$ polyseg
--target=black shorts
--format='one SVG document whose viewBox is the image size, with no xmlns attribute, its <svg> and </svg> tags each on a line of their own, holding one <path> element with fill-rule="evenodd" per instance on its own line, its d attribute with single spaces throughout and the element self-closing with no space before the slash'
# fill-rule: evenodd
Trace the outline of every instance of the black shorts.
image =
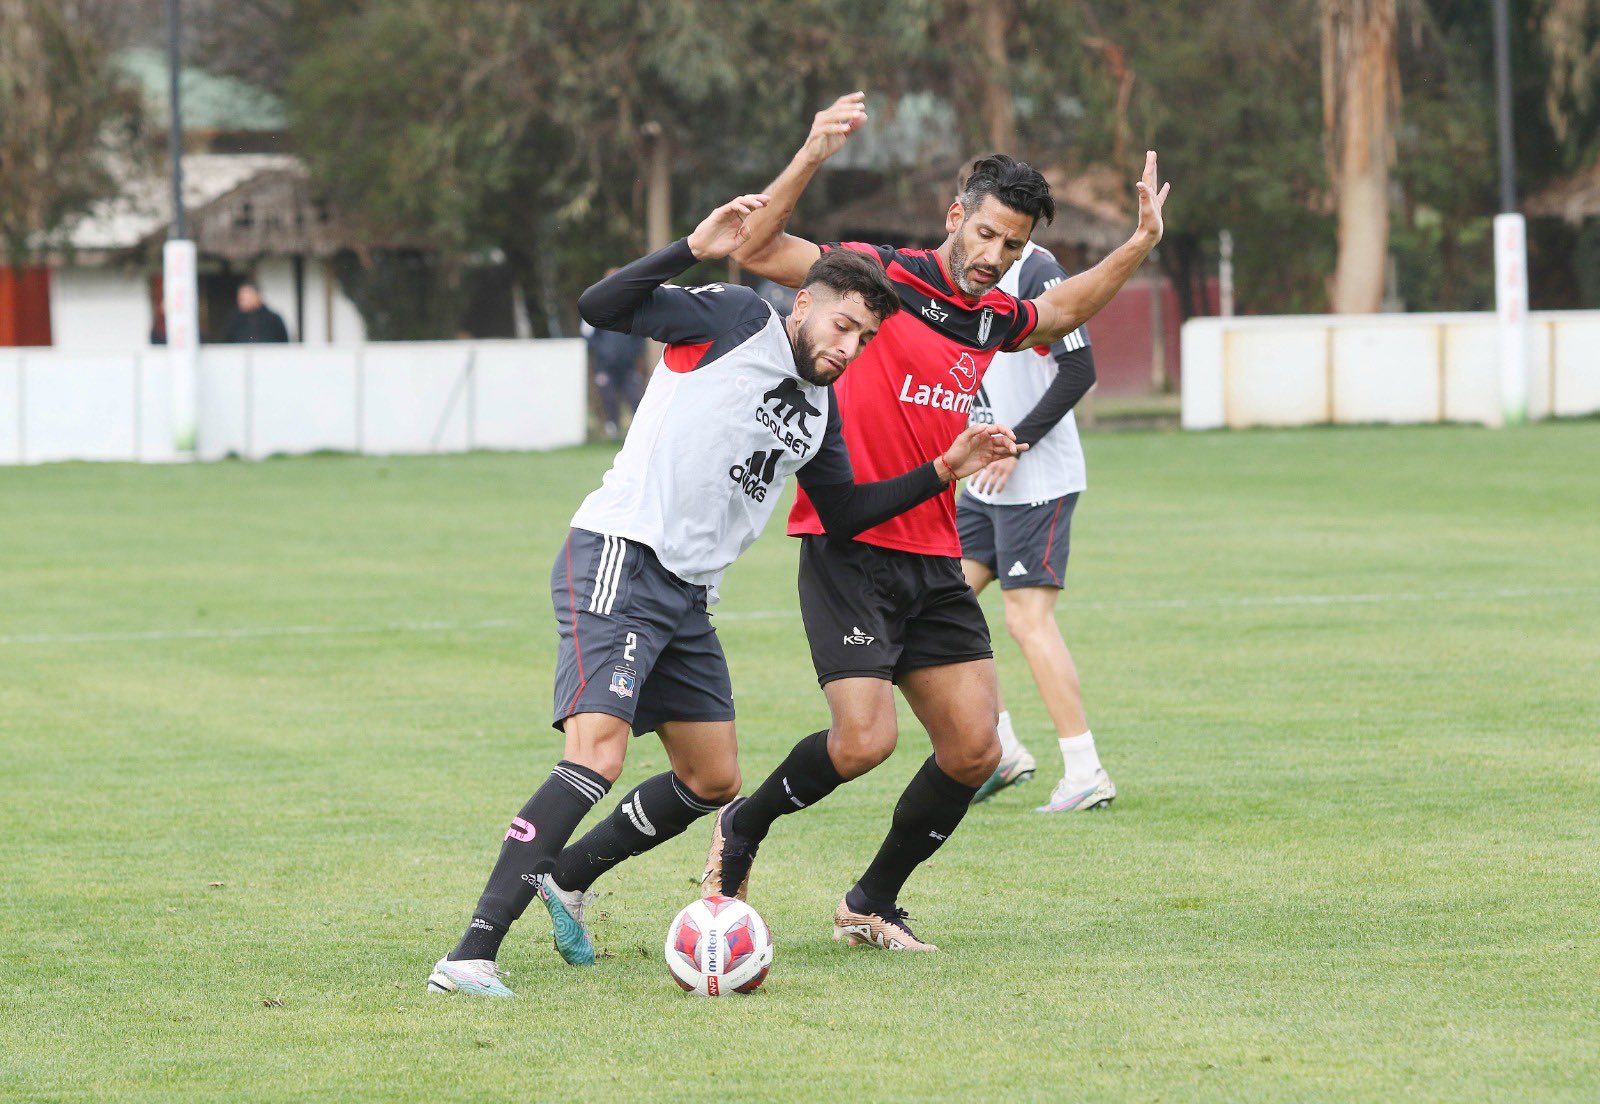
<svg viewBox="0 0 1600 1104">
<path fill-rule="evenodd" d="M 964 492 L 957 501 L 957 522 L 963 558 L 978 562 L 994 573 L 1003 590 L 1036 587 L 1062 588 L 1068 556 L 1071 520 L 1079 496 L 1078 492 L 1040 503 L 1015 505 L 989 505 Z"/>
<path fill-rule="evenodd" d="M 957 559 L 885 549 L 852 540 L 810 535 L 801 537 L 798 584 L 800 605 L 819 684 L 849 677 L 872 677 L 899 681 L 905 674 L 921 668 L 991 658 L 993 654 L 987 623 Z"/>
<path fill-rule="evenodd" d="M 707 611 L 706 588 L 687 583 L 663 567 L 649 546 L 573 528 L 553 566 L 551 584 L 559 634 L 552 724 L 559 730 L 574 713 L 599 712 L 627 720 L 636 734 L 650 732 L 666 721 L 732 721 L 735 716 L 727 661 Z"/>
</svg>

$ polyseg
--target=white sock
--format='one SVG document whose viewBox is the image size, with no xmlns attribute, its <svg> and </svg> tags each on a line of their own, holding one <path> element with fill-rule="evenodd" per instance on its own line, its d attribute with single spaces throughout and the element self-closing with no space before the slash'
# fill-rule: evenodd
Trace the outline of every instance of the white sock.
<svg viewBox="0 0 1600 1104">
<path fill-rule="evenodd" d="M 1001 711 L 998 716 L 998 732 L 1002 750 L 1002 757 L 1008 759 L 1014 757 L 1022 750 L 1013 730 L 1011 719 L 1008 711 Z"/>
<path fill-rule="evenodd" d="M 1071 782 L 1087 785 L 1093 782 L 1096 772 L 1102 768 L 1091 732 L 1086 731 L 1080 735 L 1058 739 L 1063 758 L 1065 778 Z"/>
</svg>

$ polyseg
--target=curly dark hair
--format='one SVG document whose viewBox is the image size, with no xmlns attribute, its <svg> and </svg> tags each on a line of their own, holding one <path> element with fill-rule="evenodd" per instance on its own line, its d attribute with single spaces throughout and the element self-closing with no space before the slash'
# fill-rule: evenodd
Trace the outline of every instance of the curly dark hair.
<svg viewBox="0 0 1600 1104">
<path fill-rule="evenodd" d="M 878 260 L 850 248 L 835 248 L 826 252 L 809 269 L 802 284 L 803 289 L 818 283 L 842 295 L 853 292 L 860 295 L 865 306 L 879 317 L 880 321 L 885 320 L 900 309 L 899 295 Z"/>
<path fill-rule="evenodd" d="M 993 196 L 1007 207 L 1031 217 L 1036 225 L 1042 220 L 1048 224 L 1055 216 L 1055 205 L 1048 182 L 1039 171 L 1004 154 L 994 153 L 977 159 L 969 165 L 963 175 L 958 198 L 969 215 L 980 205 L 984 196 Z"/>
</svg>

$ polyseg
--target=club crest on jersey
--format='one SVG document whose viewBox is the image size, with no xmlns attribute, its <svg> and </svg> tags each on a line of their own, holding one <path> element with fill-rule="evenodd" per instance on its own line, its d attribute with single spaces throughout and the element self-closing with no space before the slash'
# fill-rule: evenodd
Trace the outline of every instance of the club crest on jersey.
<svg viewBox="0 0 1600 1104">
<path fill-rule="evenodd" d="M 637 672 L 632 668 L 624 666 L 619 666 L 613 669 L 610 681 L 609 690 L 620 698 L 629 699 L 634 697 L 637 676 Z"/>
<path fill-rule="evenodd" d="M 981 313 L 977 335 L 977 344 L 981 346 L 985 344 L 991 331 L 994 315 L 993 307 L 984 307 Z"/>
<path fill-rule="evenodd" d="M 959 386 L 961 391 L 969 394 L 976 390 L 978 381 L 976 364 L 970 354 L 963 352 L 959 357 L 957 364 L 953 365 L 949 370 Z"/>
</svg>

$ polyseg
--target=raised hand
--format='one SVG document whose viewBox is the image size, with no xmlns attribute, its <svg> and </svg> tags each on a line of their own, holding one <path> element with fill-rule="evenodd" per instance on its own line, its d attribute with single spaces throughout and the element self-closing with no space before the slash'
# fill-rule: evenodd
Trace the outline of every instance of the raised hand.
<svg viewBox="0 0 1600 1104">
<path fill-rule="evenodd" d="M 1030 446 L 1016 442 L 1013 431 L 1007 426 L 975 424 L 967 427 L 946 450 L 942 457 L 943 464 L 951 470 L 953 480 L 972 475 L 994 462 L 1006 457 L 1014 457 Z"/>
<path fill-rule="evenodd" d="M 829 107 L 817 113 L 810 132 L 801 150 L 802 155 L 813 164 L 820 164 L 841 149 L 850 135 L 862 126 L 868 118 L 864 102 L 866 93 L 858 91 L 841 96 Z"/>
<path fill-rule="evenodd" d="M 1139 212 L 1138 233 L 1146 237 L 1152 247 L 1159 242 L 1164 232 L 1163 207 L 1170 189 L 1170 182 L 1160 185 L 1158 192 L 1157 159 L 1156 151 L 1148 151 L 1143 175 L 1136 185 L 1139 201 Z"/>
<path fill-rule="evenodd" d="M 687 243 L 697 260 L 720 259 L 731 254 L 749 239 L 750 232 L 745 219 L 770 201 L 766 194 L 746 194 L 738 197 L 715 209 L 688 236 Z"/>
</svg>

